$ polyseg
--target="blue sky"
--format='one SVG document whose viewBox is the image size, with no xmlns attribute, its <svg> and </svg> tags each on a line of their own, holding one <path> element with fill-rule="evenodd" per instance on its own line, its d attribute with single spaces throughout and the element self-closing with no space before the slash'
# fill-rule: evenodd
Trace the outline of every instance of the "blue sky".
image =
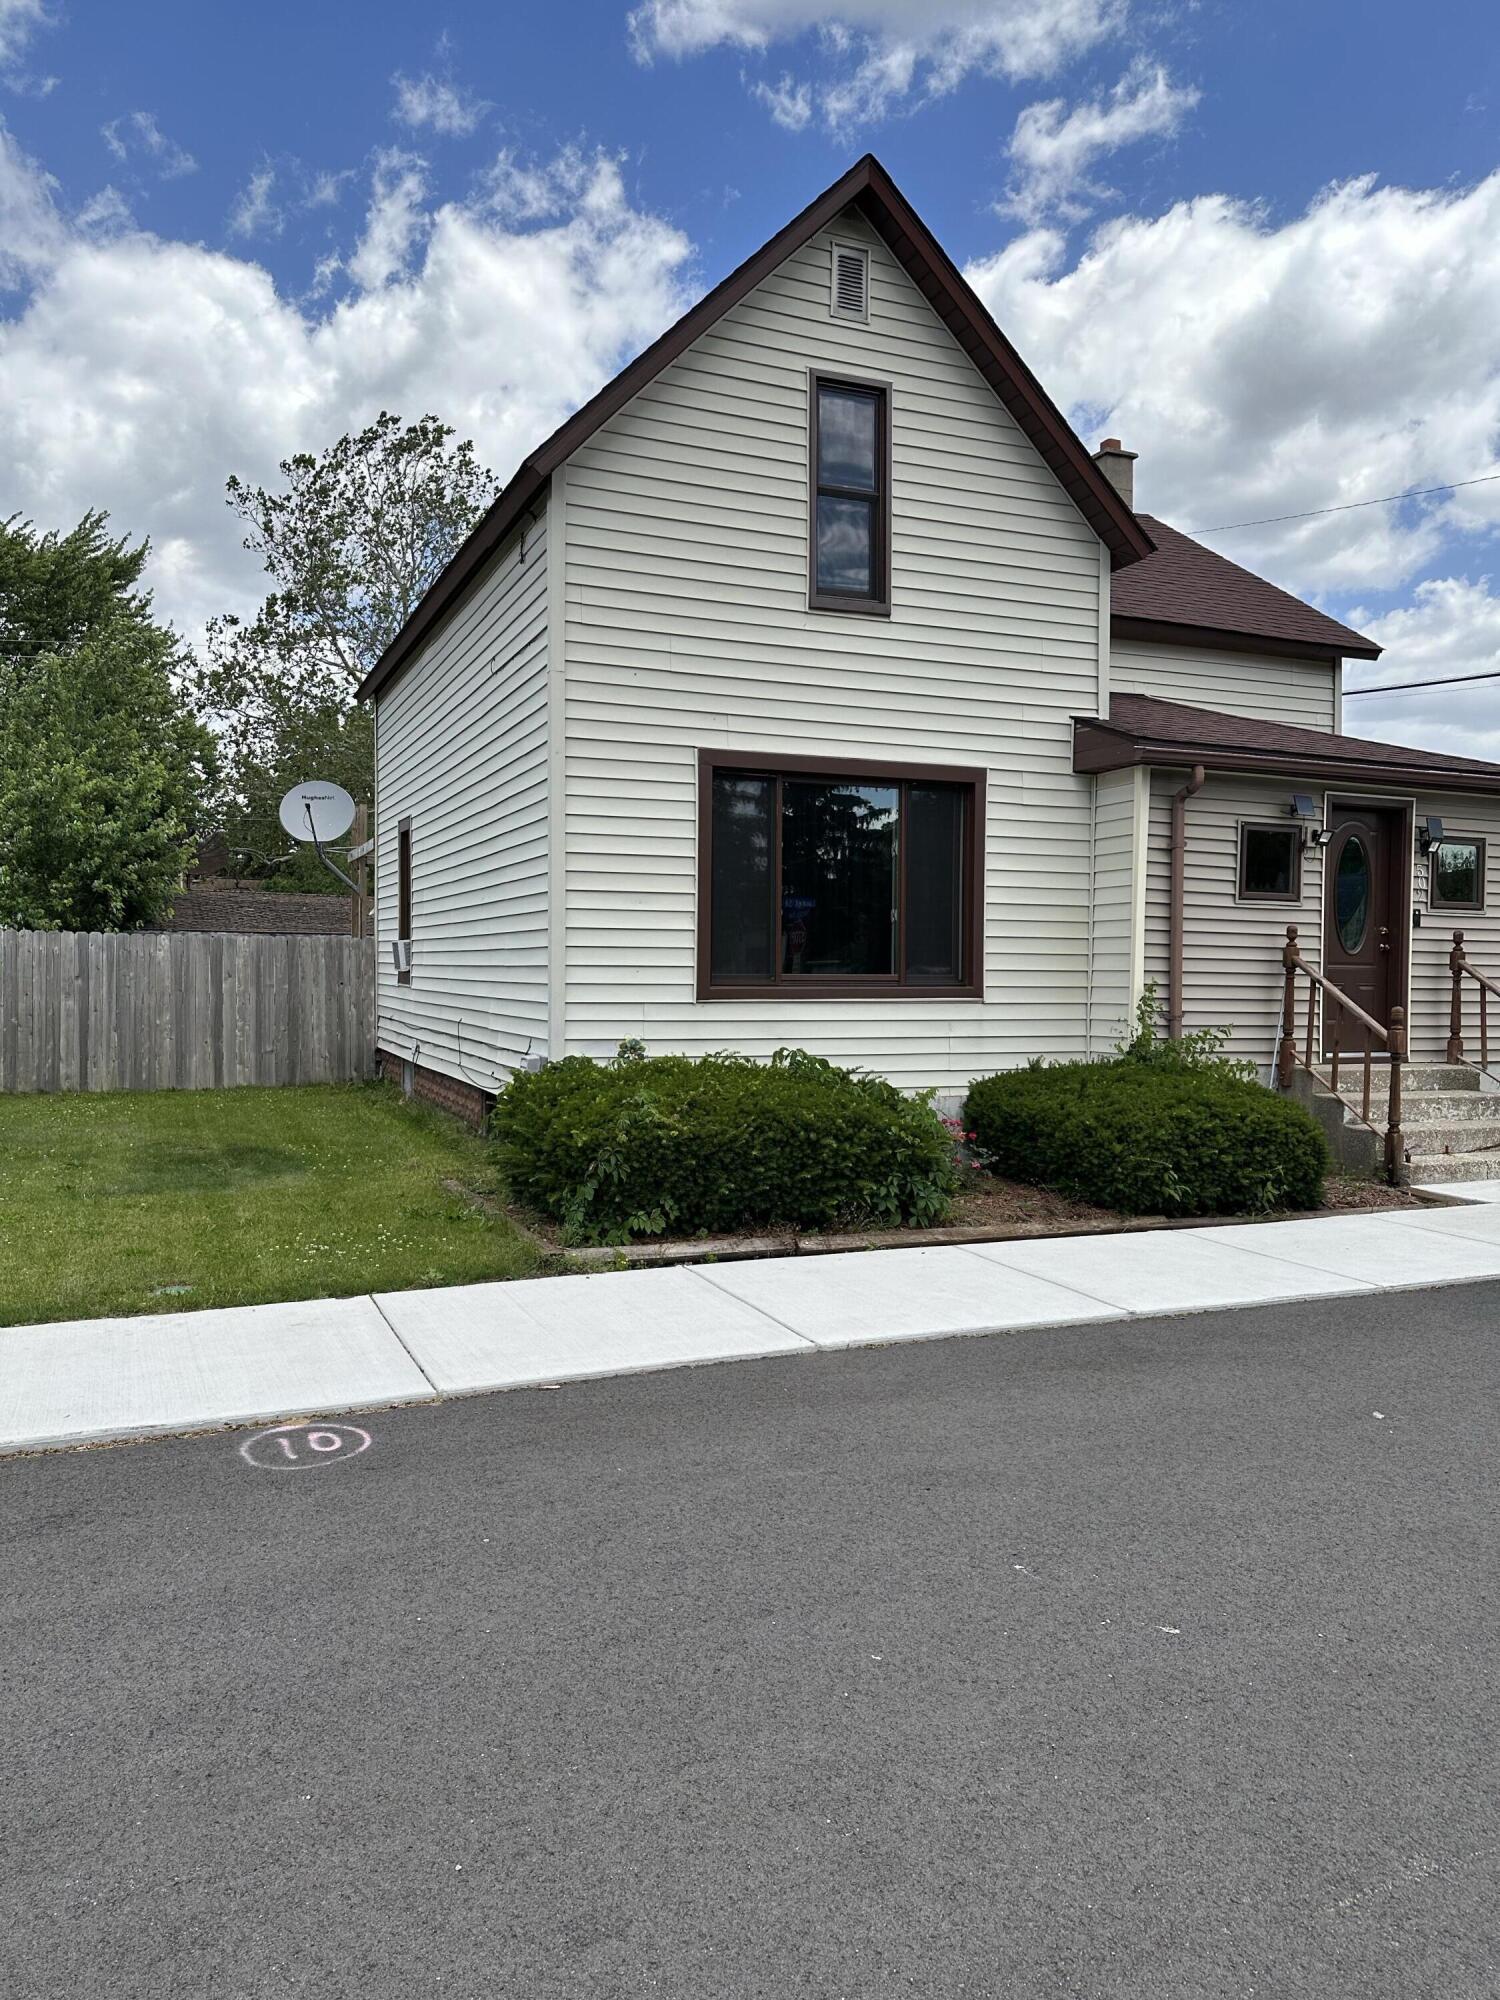
<svg viewBox="0 0 1500 2000">
<path fill-rule="evenodd" d="M 0 506 L 60 526 L 95 501 L 155 543 L 158 599 L 186 630 L 259 594 L 220 500 L 229 472 L 269 479 L 279 456 L 320 445 L 381 407 L 434 409 L 474 437 L 497 473 L 866 148 L 881 156 L 1090 442 L 1109 427 L 1140 452 L 1140 503 L 1191 530 L 1500 472 L 1500 28 L 1493 5 L 1285 4 L 1132 5 L 1123 0 L 574 0 L 570 6 L 206 7 L 165 0 L 130 9 L 48 0 L 0 0 Z M 1214 544 L 1371 629 L 1391 650 L 1375 680 L 1500 667 L 1500 482 L 1430 499 L 1227 533 Z M 1500 685 L 1351 704 L 1349 727 L 1500 756 Z"/>
</svg>

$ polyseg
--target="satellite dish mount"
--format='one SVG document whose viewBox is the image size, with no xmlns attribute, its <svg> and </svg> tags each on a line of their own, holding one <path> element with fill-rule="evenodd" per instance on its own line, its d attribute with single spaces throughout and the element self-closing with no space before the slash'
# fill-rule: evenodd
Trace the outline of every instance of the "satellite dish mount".
<svg viewBox="0 0 1500 2000">
<path fill-rule="evenodd" d="M 358 894 L 357 884 L 325 853 L 324 843 L 341 837 L 352 826 L 356 811 L 354 800 L 343 788 L 330 782 L 312 781 L 294 786 L 280 801 L 279 818 L 284 831 L 295 840 L 312 845 L 322 866 L 352 892 Z"/>
</svg>

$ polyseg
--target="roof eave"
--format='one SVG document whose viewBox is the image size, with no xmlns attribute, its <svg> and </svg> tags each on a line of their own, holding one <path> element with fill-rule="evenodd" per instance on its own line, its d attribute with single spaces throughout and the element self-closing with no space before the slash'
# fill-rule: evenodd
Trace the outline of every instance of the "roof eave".
<svg viewBox="0 0 1500 2000">
<path fill-rule="evenodd" d="M 1343 658 L 1378 659 L 1383 649 L 1353 634 L 1331 633 L 1326 641 L 1296 640 L 1188 622 L 1118 613 L 1111 615 L 1111 630 L 1114 638 L 1209 646 L 1215 650 L 1262 654 L 1305 659 L 1325 664 Z"/>
<path fill-rule="evenodd" d="M 1492 772 L 1386 762 L 1377 763 L 1318 751 L 1292 751 L 1167 741 L 1115 728 L 1095 718 L 1075 717 L 1073 766 L 1076 772 L 1094 774 L 1142 766 L 1180 769 L 1201 765 L 1207 771 L 1298 777 L 1368 788 L 1373 786 L 1500 793 L 1500 768 Z"/>
</svg>

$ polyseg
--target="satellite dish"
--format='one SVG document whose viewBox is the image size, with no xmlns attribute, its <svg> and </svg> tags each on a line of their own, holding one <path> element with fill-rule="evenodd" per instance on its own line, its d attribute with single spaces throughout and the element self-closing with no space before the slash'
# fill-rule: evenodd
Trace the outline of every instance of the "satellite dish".
<svg viewBox="0 0 1500 2000">
<path fill-rule="evenodd" d="M 310 781 L 295 786 L 284 795 L 279 806 L 279 819 L 284 830 L 294 839 L 303 842 L 328 842 L 339 838 L 352 826 L 356 812 L 355 802 L 343 788 L 330 782 Z"/>
</svg>

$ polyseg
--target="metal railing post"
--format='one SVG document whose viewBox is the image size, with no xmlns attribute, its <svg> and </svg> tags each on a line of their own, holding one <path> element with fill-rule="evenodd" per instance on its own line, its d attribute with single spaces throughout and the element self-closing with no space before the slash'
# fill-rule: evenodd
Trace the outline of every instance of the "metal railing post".
<svg viewBox="0 0 1500 2000">
<path fill-rule="evenodd" d="M 1388 1176 L 1393 1186 L 1404 1185 L 1407 1177 L 1402 1116 L 1402 1074 L 1406 1056 L 1405 1010 L 1395 1005 L 1390 1012 L 1389 1051 L 1390 1069 L 1386 1150 Z"/>
<path fill-rule="evenodd" d="M 1300 957 L 1297 941 L 1298 927 L 1290 924 L 1286 930 L 1287 941 L 1283 949 L 1284 983 L 1282 1034 L 1278 1052 L 1277 1073 L 1278 1084 L 1283 1089 L 1290 1089 L 1296 1065 L 1295 1024 L 1295 979 Z"/>
<path fill-rule="evenodd" d="M 1461 1064 L 1464 1060 L 1462 1036 L 1463 1032 L 1462 1011 L 1463 1007 L 1462 984 L 1466 961 L 1463 930 L 1456 930 L 1452 933 L 1453 945 L 1449 958 L 1452 987 L 1450 1003 L 1450 1018 L 1446 1057 L 1448 1064 Z"/>
</svg>

